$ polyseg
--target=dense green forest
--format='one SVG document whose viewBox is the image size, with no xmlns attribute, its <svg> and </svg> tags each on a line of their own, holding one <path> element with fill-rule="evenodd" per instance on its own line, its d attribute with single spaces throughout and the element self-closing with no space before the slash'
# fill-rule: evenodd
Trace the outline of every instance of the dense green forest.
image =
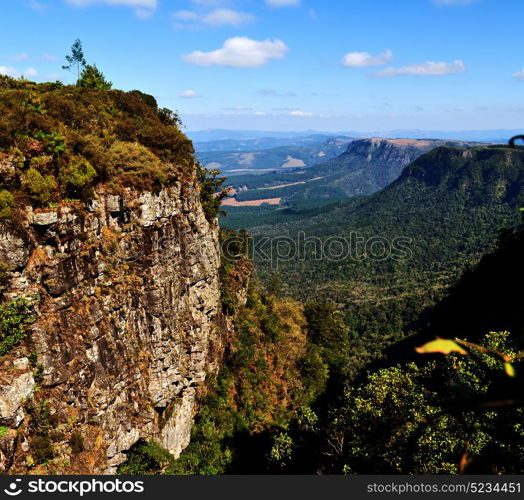
<svg viewBox="0 0 524 500">
<path fill-rule="evenodd" d="M 403 171 L 401 177 L 385 189 L 370 197 L 338 203 L 322 209 L 310 218 L 297 214 L 282 214 L 283 219 L 287 216 L 290 220 L 249 228 L 256 242 L 267 236 L 272 241 L 254 253 L 260 276 L 267 282 L 277 270 L 281 276 L 287 294 L 306 300 L 313 298 L 329 299 L 342 306 L 355 302 L 382 303 L 405 294 L 416 295 L 422 290 L 438 290 L 445 286 L 469 265 L 474 263 L 492 244 L 499 228 L 512 227 L 519 221 L 519 208 L 524 202 L 524 150 L 499 147 L 464 150 L 456 148 L 440 148 L 425 155 Z M 277 252 L 280 238 L 290 238 L 293 252 L 289 257 L 285 251 Z"/>
</svg>

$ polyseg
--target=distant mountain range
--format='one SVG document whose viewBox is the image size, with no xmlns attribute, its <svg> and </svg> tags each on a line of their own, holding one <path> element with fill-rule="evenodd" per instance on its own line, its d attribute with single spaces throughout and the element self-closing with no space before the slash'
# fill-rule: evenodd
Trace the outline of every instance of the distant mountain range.
<svg viewBox="0 0 524 500">
<path fill-rule="evenodd" d="M 280 199 L 280 203 L 291 203 L 303 200 L 321 199 L 329 203 L 334 200 L 372 194 L 391 183 L 399 176 L 403 169 L 425 153 L 440 146 L 454 146 L 466 148 L 477 144 L 457 141 L 396 139 L 387 139 L 376 138 L 356 140 L 350 143 L 341 155 L 309 168 L 303 168 L 255 176 L 250 175 L 230 176 L 227 183 L 235 188 L 235 198 L 239 202 L 268 199 Z"/>
<path fill-rule="evenodd" d="M 268 142 L 254 140 L 237 143 L 237 149 L 224 152 L 217 150 L 206 152 L 201 151 L 197 152 L 197 157 L 202 164 L 208 168 L 219 169 L 224 175 L 256 174 L 281 171 L 286 172 L 299 168 L 308 167 L 336 157 L 342 153 L 352 139 L 337 137 L 327 139 L 323 137 L 321 142 L 315 137 L 307 137 L 282 146 L 265 149 L 258 149 Z M 251 149 L 247 146 L 251 144 Z"/>
<path fill-rule="evenodd" d="M 323 137 L 337 135 L 345 135 L 333 132 L 299 131 L 261 131 L 239 130 L 215 129 L 210 130 L 196 131 L 187 131 L 186 134 L 193 142 L 197 143 L 202 142 L 235 140 L 236 141 L 249 140 L 265 138 L 293 138 L 313 136 L 315 135 Z"/>
<path fill-rule="evenodd" d="M 269 137 L 236 139 L 227 139 L 202 142 L 194 142 L 194 146 L 197 153 L 200 156 L 207 154 L 206 161 L 212 160 L 212 153 L 227 152 L 255 152 L 282 147 L 309 147 L 324 144 L 333 141 L 350 142 L 353 138 L 344 136 L 318 134 L 312 135 L 292 137 Z"/>
<path fill-rule="evenodd" d="M 465 130 L 461 131 L 445 131 L 414 129 L 398 129 L 387 131 L 338 131 L 334 132 L 316 131 L 267 131 L 215 130 L 193 131 L 187 132 L 188 137 L 192 139 L 196 146 L 197 151 L 203 151 L 201 143 L 212 141 L 242 141 L 266 138 L 271 138 L 283 140 L 293 138 L 293 139 L 314 136 L 328 137 L 341 136 L 361 138 L 370 137 L 426 139 L 426 138 L 489 142 L 497 142 L 506 143 L 511 137 L 524 133 L 522 129 Z"/>
</svg>

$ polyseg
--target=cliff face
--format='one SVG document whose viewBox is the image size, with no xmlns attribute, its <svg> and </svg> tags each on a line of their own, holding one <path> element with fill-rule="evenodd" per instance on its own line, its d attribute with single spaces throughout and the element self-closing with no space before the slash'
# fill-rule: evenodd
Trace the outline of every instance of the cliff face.
<svg viewBox="0 0 524 500">
<path fill-rule="evenodd" d="M 401 173 L 403 169 L 425 153 L 445 143 L 445 141 L 431 140 L 385 139 L 372 138 L 354 141 L 348 147 L 345 153 L 331 161 L 337 172 L 336 184 L 348 189 L 347 194 L 351 196 L 361 194 L 370 194 L 383 188 L 395 180 Z"/>
<path fill-rule="evenodd" d="M 52 471 L 60 473 L 112 473 L 125 458 L 125 451 L 140 439 L 157 442 L 177 456 L 188 443 L 198 393 L 207 373 L 216 371 L 219 365 L 228 321 L 221 313 L 219 275 L 220 259 L 217 228 L 211 227 L 204 216 L 195 184 L 185 182 L 166 187 L 157 193 L 126 191 L 121 195 L 98 194 L 86 207 L 61 206 L 55 210 L 34 211 L 27 207 L 25 220 L 16 231 L 3 225 L 0 232 L 0 259 L 10 268 L 6 297 L 31 297 L 36 311 L 30 334 L 21 345 L 0 359 L 0 425 L 9 428 L 0 439 L 0 471 L 9 473 L 39 471 L 39 463 L 51 463 Z"/>
</svg>

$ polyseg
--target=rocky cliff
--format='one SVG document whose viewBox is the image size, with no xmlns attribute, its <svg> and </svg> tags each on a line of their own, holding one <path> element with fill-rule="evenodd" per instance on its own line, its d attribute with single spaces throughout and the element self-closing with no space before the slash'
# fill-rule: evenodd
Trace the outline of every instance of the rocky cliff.
<svg viewBox="0 0 524 500">
<path fill-rule="evenodd" d="M 157 442 L 177 456 L 188 443 L 199 391 L 208 373 L 217 371 L 229 322 L 222 316 L 219 277 L 220 258 L 217 229 L 204 216 L 195 183 L 179 182 L 155 192 L 123 190 L 120 195 L 99 193 L 87 204 L 61 204 L 59 208 L 34 210 L 28 206 L 17 228 L 0 222 L 0 258 L 8 267 L 5 299 L 27 297 L 34 311 L 29 334 L 22 343 L 0 359 L 0 472 L 112 473 L 125 458 L 125 452 L 140 439 Z"/>
</svg>

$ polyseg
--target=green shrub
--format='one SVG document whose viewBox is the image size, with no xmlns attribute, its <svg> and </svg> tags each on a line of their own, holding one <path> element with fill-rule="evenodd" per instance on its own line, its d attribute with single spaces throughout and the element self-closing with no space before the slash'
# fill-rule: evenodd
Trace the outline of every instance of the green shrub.
<svg viewBox="0 0 524 500">
<path fill-rule="evenodd" d="M 308 322 L 307 332 L 309 341 L 313 344 L 319 347 L 322 358 L 328 365 L 331 371 L 335 376 L 339 377 L 343 375 L 348 356 L 348 345 L 349 333 L 342 316 L 334 304 L 318 303 L 310 303 L 305 306 L 304 313 Z"/>
<path fill-rule="evenodd" d="M 118 179 L 121 184 L 147 187 L 151 187 L 165 180 L 164 167 L 158 157 L 152 153 L 149 149 L 138 143 L 119 141 L 115 141 L 108 151 L 107 156 L 108 163 L 106 167 L 106 177 L 109 179 Z"/>
<path fill-rule="evenodd" d="M 129 92 L 129 94 L 133 94 L 138 96 L 149 106 L 156 110 L 158 109 L 158 104 L 154 96 L 142 92 L 138 90 L 134 90 Z"/>
<path fill-rule="evenodd" d="M 27 110 L 44 116 L 47 112 L 40 96 L 31 93 L 28 97 L 26 103 L 26 108 Z"/>
<path fill-rule="evenodd" d="M 294 444 L 292 438 L 288 434 L 284 433 L 280 433 L 275 437 L 273 445 L 270 452 L 270 461 L 275 463 L 278 465 L 283 465 L 290 461 L 292 456 Z"/>
<path fill-rule="evenodd" d="M 11 215 L 12 208 L 14 204 L 14 199 L 12 195 L 9 191 L 5 190 L 0 190 L 0 219 L 9 218 Z"/>
<path fill-rule="evenodd" d="M 167 108 L 162 108 L 157 111 L 158 116 L 163 123 L 168 126 L 177 127 L 181 126 L 182 124 L 181 120 L 177 112 L 175 112 Z"/>
<path fill-rule="evenodd" d="M 97 173 L 93 166 L 83 157 L 74 157 L 67 167 L 63 168 L 60 172 L 59 177 L 60 182 L 65 185 L 70 196 L 78 196 L 82 198 L 88 198 L 91 192 L 91 187 L 97 175 Z"/>
<path fill-rule="evenodd" d="M 53 449 L 50 437 L 48 434 L 40 434 L 33 437 L 31 441 L 31 451 L 35 461 L 38 464 L 44 464 L 50 460 L 54 457 L 54 449 Z"/>
<path fill-rule="evenodd" d="M 0 438 L 7 434 L 9 432 L 9 428 L 2 426 L 0 426 Z"/>
<path fill-rule="evenodd" d="M 117 472 L 123 475 L 149 475 L 168 474 L 172 473 L 172 469 L 175 461 L 174 456 L 168 451 L 156 443 L 139 440 L 127 453 L 127 460 L 119 466 Z"/>
<path fill-rule="evenodd" d="M 197 162 L 196 167 L 196 175 L 200 190 L 200 198 L 205 215 L 209 222 L 210 221 L 214 220 L 220 212 L 220 207 L 223 199 L 227 197 L 227 191 L 222 189 L 222 186 L 226 179 L 227 178 L 221 176 L 220 171 L 215 169 L 207 169 Z"/>
<path fill-rule="evenodd" d="M 230 284 L 230 273 L 234 270 L 233 266 L 224 262 L 223 258 L 219 269 L 219 273 L 221 296 L 222 312 L 227 315 L 233 315 L 236 311 L 238 304 L 238 300 L 236 295 Z"/>
<path fill-rule="evenodd" d="M 57 133 L 53 132 L 47 133 L 41 130 L 40 130 L 35 134 L 33 136 L 34 138 L 43 143 L 45 151 L 49 154 L 56 156 L 60 156 L 65 151 L 66 147 L 65 142 L 63 137 Z"/>
<path fill-rule="evenodd" d="M 329 367 L 322 355 L 323 353 L 321 348 L 315 344 L 309 343 L 307 347 L 306 353 L 300 365 L 300 369 L 301 379 L 305 390 L 308 390 L 310 399 L 313 401 L 325 391 L 329 378 Z"/>
<path fill-rule="evenodd" d="M 30 417 L 29 425 L 33 435 L 30 444 L 30 452 L 37 464 L 44 464 L 53 458 L 55 454 L 50 437 L 50 411 L 47 401 L 36 402 L 31 399 L 26 406 L 27 411 Z"/>
<path fill-rule="evenodd" d="M 18 298 L 0 306 L 0 356 L 7 354 L 12 348 L 22 341 L 24 337 L 28 334 L 27 328 L 34 320 L 32 301 L 26 298 Z"/>
<path fill-rule="evenodd" d="M 53 192 L 57 187 L 57 183 L 55 177 L 51 175 L 44 176 L 37 170 L 31 167 L 24 175 L 22 180 L 22 184 L 34 200 L 43 205 L 49 202 L 53 196 Z"/>
<path fill-rule="evenodd" d="M 53 157 L 49 155 L 45 155 L 36 157 L 30 159 L 29 164 L 30 167 L 35 169 L 39 171 L 40 173 L 45 172 L 48 167 L 49 167 L 53 160 Z"/>
<path fill-rule="evenodd" d="M 106 80 L 106 79 L 102 72 L 94 65 L 86 65 L 82 71 L 79 79 L 77 82 L 77 86 L 81 88 L 103 90 L 110 90 L 112 86 L 112 83 Z"/>
</svg>

